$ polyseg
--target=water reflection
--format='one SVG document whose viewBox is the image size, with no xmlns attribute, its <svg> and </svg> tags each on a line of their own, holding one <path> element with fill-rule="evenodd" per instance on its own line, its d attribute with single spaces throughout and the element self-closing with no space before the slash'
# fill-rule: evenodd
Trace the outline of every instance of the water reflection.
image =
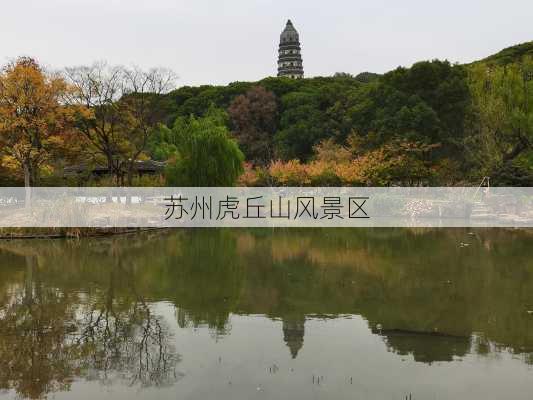
<svg viewBox="0 0 533 400">
<path fill-rule="evenodd" d="M 533 237 L 530 233 L 495 230 L 415 230 L 395 229 L 341 230 L 191 230 L 79 241 L 17 241 L 0 243 L 0 389 L 13 390 L 22 397 L 39 398 L 51 393 L 69 390 L 74 381 L 120 382 L 135 387 L 166 387 L 181 379 L 179 346 L 169 320 L 157 306 L 162 302 L 172 305 L 178 328 L 207 327 L 214 339 L 232 334 L 231 315 L 263 315 L 282 322 L 280 334 L 290 358 L 297 359 L 306 346 L 306 322 L 309 318 L 331 320 L 342 315 L 360 315 L 367 320 L 370 332 L 380 338 L 391 352 L 401 357 L 408 356 L 421 363 L 450 362 L 474 353 L 481 356 L 507 349 L 527 363 L 533 364 L 533 316 L 527 312 L 533 309 L 533 264 L 531 260 Z"/>
<path fill-rule="evenodd" d="M 394 329 L 384 331 L 380 331 L 373 330 L 372 332 L 381 335 L 390 350 L 400 355 L 412 355 L 415 361 L 429 363 L 450 361 L 465 356 L 470 352 L 471 346 L 471 338 L 466 336 L 456 336 L 438 333 L 406 331 Z"/>
<path fill-rule="evenodd" d="M 11 262 L 7 264 L 2 263 L 3 286 L 0 314 L 0 389 L 14 389 L 21 397 L 40 398 L 50 393 L 69 390 L 73 380 L 80 377 L 105 384 L 110 381 L 124 380 L 132 386 L 167 385 L 174 382 L 179 376 L 175 369 L 179 357 L 169 340 L 171 335 L 164 321 L 152 311 L 149 304 L 136 290 L 136 283 L 131 270 L 123 265 L 120 256 L 116 258 L 98 286 L 87 286 L 82 290 L 63 285 L 57 280 L 49 280 L 48 268 L 65 268 L 63 275 L 77 274 L 80 270 L 70 270 L 70 263 L 63 263 L 60 258 L 48 258 L 48 254 L 30 250 L 26 251 L 25 245 L 16 244 L 14 254 L 26 254 L 17 259 L 10 255 L 6 256 Z M 82 277 L 74 275 L 69 279 Z"/>
<path fill-rule="evenodd" d="M 299 351 L 303 346 L 305 330 L 305 316 L 298 315 L 293 317 L 285 317 L 283 320 L 282 331 L 283 329 L 283 337 L 286 344 L 290 351 L 291 355 L 293 359 L 297 356 Z"/>
</svg>

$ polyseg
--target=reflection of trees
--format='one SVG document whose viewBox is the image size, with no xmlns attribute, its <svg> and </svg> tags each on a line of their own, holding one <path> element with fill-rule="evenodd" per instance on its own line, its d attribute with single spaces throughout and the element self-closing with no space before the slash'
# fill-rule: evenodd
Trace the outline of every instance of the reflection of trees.
<svg viewBox="0 0 533 400">
<path fill-rule="evenodd" d="M 418 332 L 398 330 L 388 330 L 386 331 L 373 329 L 372 332 L 383 337 L 390 350 L 401 355 L 412 355 L 415 361 L 430 363 L 446 361 L 453 361 L 454 357 L 464 357 L 471 349 L 471 341 L 470 337 L 464 337 L 428 332 Z"/>
<path fill-rule="evenodd" d="M 70 341 L 69 334 L 70 323 L 74 318 L 73 299 L 55 289 L 44 287 L 40 280 L 35 256 L 27 256 L 25 277 L 20 290 L 7 297 L 7 301 L 0 306 L 0 387 L 4 389 L 13 389 L 23 397 L 38 398 L 47 393 L 68 389 L 75 373 L 70 366 L 75 357 L 76 350 Z"/>
<path fill-rule="evenodd" d="M 25 268 L 23 282 L 11 282 L 10 288 L 0 296 L 3 302 L 0 306 L 0 389 L 13 389 L 21 396 L 31 398 L 45 397 L 49 393 L 69 389 L 72 382 L 78 378 L 106 380 L 110 377 L 125 379 L 129 385 L 166 385 L 178 378 L 174 367 L 179 358 L 169 343 L 171 335 L 162 318 L 156 315 L 143 297 L 137 294 L 130 275 L 119 266 L 109 270 L 109 285 L 92 293 L 82 293 L 55 286 L 46 281 L 47 274 L 35 255 L 19 256 L 19 265 Z M 130 297 L 122 295 L 122 285 L 127 282 L 132 284 L 126 291 Z M 49 262 L 55 258 L 43 258 Z"/>
<path fill-rule="evenodd" d="M 78 333 L 75 342 L 86 356 L 80 359 L 80 368 L 90 372 L 90 378 L 106 380 L 118 374 L 131 385 L 138 384 L 145 386 L 170 384 L 176 380 L 175 364 L 179 359 L 169 341 L 171 335 L 163 320 L 154 313 L 143 297 L 137 294 L 130 274 L 119 264 L 116 269 L 110 271 L 110 281 L 107 290 L 91 298 L 83 307 L 81 313 L 82 317 L 77 321 Z M 118 279 L 129 283 L 133 297 L 125 301 L 116 297 L 115 288 Z"/>
<path fill-rule="evenodd" d="M 246 282 L 241 307 L 245 312 L 260 313 L 283 318 L 289 314 L 360 314 L 370 321 L 370 327 L 382 326 L 385 341 L 391 350 L 403 354 L 412 354 L 416 360 L 428 362 L 452 359 L 478 349 L 470 345 L 472 332 L 484 332 L 488 340 L 504 344 L 517 353 L 533 352 L 533 332 L 530 328 L 532 320 L 525 311 L 525 306 L 533 304 L 533 273 L 530 252 L 533 237 L 521 233 L 498 230 L 477 230 L 475 236 L 467 235 L 467 231 L 459 229 L 435 230 L 376 229 L 372 230 L 318 230 L 278 231 L 271 235 L 260 235 L 244 231 L 239 233 L 239 241 L 243 244 L 239 256 L 245 264 L 254 264 L 247 271 Z M 458 243 L 469 241 L 473 246 L 462 250 Z"/>
<path fill-rule="evenodd" d="M 477 230 L 475 236 L 467 235 L 467 231 L 461 229 L 412 231 L 402 229 L 378 230 L 308 230 L 299 234 L 278 232 L 270 238 L 256 238 L 259 247 L 265 247 L 264 241 L 270 242 L 275 260 L 269 273 L 262 273 L 262 279 L 267 280 L 279 273 L 275 286 L 263 283 L 263 287 L 283 288 L 286 281 L 291 280 L 290 290 L 283 291 L 283 303 L 294 305 L 304 314 L 326 314 L 359 313 L 369 320 L 371 326 L 381 325 L 383 330 L 440 334 L 429 338 L 421 337 L 400 338 L 396 336 L 387 343 L 392 347 L 400 341 L 413 343 L 398 351 L 404 353 L 409 346 L 418 359 L 434 360 L 463 355 L 470 347 L 468 343 L 473 332 L 484 332 L 487 339 L 508 346 L 517 353 L 533 352 L 533 332 L 530 328 L 532 321 L 525 311 L 527 305 L 533 304 L 533 266 L 530 255 L 533 238 L 524 233 L 499 230 Z M 461 241 L 473 243 L 467 250 L 458 246 Z"/>
<path fill-rule="evenodd" d="M 43 378 L 42 382 L 67 387 L 74 378 L 110 380 L 121 374 L 130 383 L 164 385 L 173 381 L 178 357 L 169 344 L 170 331 L 150 305 L 163 299 L 174 304 L 179 326 L 207 326 L 218 334 L 228 333 L 230 314 L 260 314 L 282 320 L 282 336 L 292 356 L 297 357 L 304 343 L 305 321 L 310 316 L 333 317 L 340 314 L 359 314 L 368 320 L 372 332 L 381 335 L 389 350 L 402 355 L 408 354 L 420 362 L 448 361 L 471 352 L 483 354 L 498 350 L 495 342 L 520 354 L 533 353 L 533 318 L 525 312 L 533 305 L 533 269 L 530 258 L 532 238 L 523 234 L 496 230 L 476 231 L 476 236 L 468 236 L 465 230 L 346 229 L 332 230 L 301 230 L 182 230 L 164 234 L 72 242 L 34 243 L 30 245 L 0 244 L 12 253 L 36 256 L 42 273 L 33 273 L 33 291 L 24 290 L 25 258 L 18 257 L 21 266 L 0 269 L 0 322 L 15 332 L 19 325 L 8 318 L 22 318 L 24 291 L 32 294 L 34 305 L 50 304 L 38 321 L 33 318 L 28 326 L 53 326 L 55 344 L 42 345 L 59 350 L 54 360 L 45 360 L 53 376 Z M 1 386 L 20 389 L 23 380 L 33 375 L 26 369 L 29 355 L 21 353 L 17 373 L 1 368 Z M 9 353 L 14 337 L 0 334 L 1 355 Z M 0 252 L 0 259 L 15 265 L 15 260 Z M 34 390 L 39 393 L 54 389 L 50 386 Z M 467 241 L 473 244 L 461 249 L 458 244 Z M 483 332 L 483 337 L 473 336 L 473 332 Z M 2 367 L 10 358 L 2 357 Z M 24 345 L 22 332 L 19 347 Z"/>
<path fill-rule="evenodd" d="M 174 246 L 178 245 L 179 252 L 175 257 L 163 258 L 162 265 L 165 275 L 165 284 L 167 288 L 167 294 L 177 307 L 177 318 L 179 326 L 183 327 L 189 325 L 198 326 L 205 323 L 212 329 L 216 335 L 225 333 L 228 329 L 228 319 L 231 312 L 236 312 L 242 293 L 242 288 L 244 283 L 245 271 L 236 251 L 235 237 L 225 230 L 208 230 L 206 231 L 190 231 L 180 237 L 177 244 L 175 239 L 170 242 Z"/>
</svg>

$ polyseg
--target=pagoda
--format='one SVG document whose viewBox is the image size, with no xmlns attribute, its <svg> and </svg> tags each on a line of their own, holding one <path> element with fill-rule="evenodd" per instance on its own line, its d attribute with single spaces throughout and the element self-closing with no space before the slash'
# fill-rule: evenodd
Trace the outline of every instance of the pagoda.
<svg viewBox="0 0 533 400">
<path fill-rule="evenodd" d="M 278 64 L 278 76 L 283 76 L 296 79 L 303 78 L 304 74 L 299 37 L 298 33 L 289 19 L 280 37 Z"/>
</svg>

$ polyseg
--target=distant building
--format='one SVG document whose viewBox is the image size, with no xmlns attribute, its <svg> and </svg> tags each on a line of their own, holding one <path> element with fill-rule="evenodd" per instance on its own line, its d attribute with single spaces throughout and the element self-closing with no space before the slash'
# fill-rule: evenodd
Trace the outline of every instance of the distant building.
<svg viewBox="0 0 533 400">
<path fill-rule="evenodd" d="M 112 175 L 112 171 L 110 171 L 108 166 L 102 164 L 98 165 L 82 164 L 71 166 L 65 168 L 64 171 L 65 176 L 83 176 L 100 177 Z M 138 176 L 162 174 L 167 163 L 158 161 L 148 160 L 144 161 L 138 160 L 134 162 L 133 170 L 134 174 Z"/>
<path fill-rule="evenodd" d="M 292 23 L 289 19 L 280 37 L 278 64 L 278 76 L 280 77 L 284 76 L 296 79 L 303 78 L 304 74 L 300 43 L 299 40 L 299 35 Z"/>
</svg>

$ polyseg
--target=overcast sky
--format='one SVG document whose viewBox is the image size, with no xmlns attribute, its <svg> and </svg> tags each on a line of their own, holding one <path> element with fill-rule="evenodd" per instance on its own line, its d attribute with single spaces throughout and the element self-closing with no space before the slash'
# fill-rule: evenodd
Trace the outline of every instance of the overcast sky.
<svg viewBox="0 0 533 400">
<path fill-rule="evenodd" d="M 21 55 L 31 55 L 50 68 L 87 64 L 104 59 L 113 64 L 138 65 L 143 67 L 162 66 L 173 69 L 180 77 L 178 85 L 224 84 L 234 81 L 256 80 L 276 74 L 278 37 L 290 17 L 300 34 L 306 76 L 327 76 L 339 71 L 356 74 L 363 71 L 384 72 L 401 65 L 408 66 L 416 61 L 436 58 L 459 62 L 468 62 L 484 57 L 510 45 L 533 40 L 533 0 L 321 0 L 17 0 L 4 0 L 2 4 L 0 23 L 0 62 Z"/>
</svg>

